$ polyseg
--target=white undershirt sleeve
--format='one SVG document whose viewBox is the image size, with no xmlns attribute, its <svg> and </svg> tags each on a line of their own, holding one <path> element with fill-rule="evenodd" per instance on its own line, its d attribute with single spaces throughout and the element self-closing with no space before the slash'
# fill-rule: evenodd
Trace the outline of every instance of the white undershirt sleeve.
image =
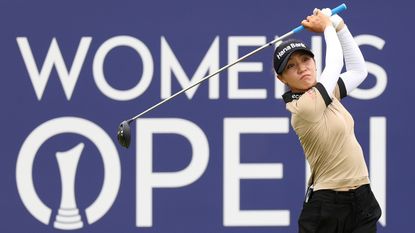
<svg viewBox="0 0 415 233">
<path fill-rule="evenodd" d="M 331 99 L 333 96 L 333 92 L 341 73 L 343 66 L 343 52 L 341 44 L 335 30 L 333 26 L 327 26 L 324 32 L 324 36 L 326 44 L 326 49 L 325 66 L 320 77 L 319 82 L 323 85 L 327 92 L 327 93 Z"/>
<path fill-rule="evenodd" d="M 367 77 L 368 73 L 364 58 L 362 54 L 353 37 L 347 27 L 348 26 L 344 26 L 344 28 L 337 33 L 339 39 L 341 44 L 344 56 L 346 68 L 346 72 L 342 73 L 340 76 L 345 85 L 347 93 L 349 93 L 362 83 L 366 77 Z"/>
</svg>

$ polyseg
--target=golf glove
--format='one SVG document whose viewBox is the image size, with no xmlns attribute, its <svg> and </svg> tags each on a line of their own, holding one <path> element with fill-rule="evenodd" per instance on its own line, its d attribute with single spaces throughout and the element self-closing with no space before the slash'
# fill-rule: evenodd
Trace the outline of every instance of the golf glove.
<svg viewBox="0 0 415 233">
<path fill-rule="evenodd" d="M 333 26 L 337 31 L 339 25 L 341 24 L 343 20 L 338 14 L 334 15 L 332 15 L 332 12 L 330 8 L 325 8 L 320 11 L 327 16 L 329 16 Z M 315 13 L 320 9 L 316 8 L 313 10 L 313 14 L 317 14 Z"/>
</svg>

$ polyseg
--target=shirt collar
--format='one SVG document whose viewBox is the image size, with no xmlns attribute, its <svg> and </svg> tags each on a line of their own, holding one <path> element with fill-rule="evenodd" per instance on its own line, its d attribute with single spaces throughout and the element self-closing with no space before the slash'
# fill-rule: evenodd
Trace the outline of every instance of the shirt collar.
<svg viewBox="0 0 415 233">
<path fill-rule="evenodd" d="M 289 91 L 282 95 L 282 96 L 285 103 L 288 103 L 294 100 L 298 100 L 302 95 L 305 92 L 296 93 L 298 92 L 294 93 L 291 91 Z"/>
</svg>

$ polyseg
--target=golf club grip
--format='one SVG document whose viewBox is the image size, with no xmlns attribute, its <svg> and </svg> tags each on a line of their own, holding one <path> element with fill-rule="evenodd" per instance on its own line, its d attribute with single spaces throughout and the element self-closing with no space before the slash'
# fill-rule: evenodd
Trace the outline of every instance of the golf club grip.
<svg viewBox="0 0 415 233">
<path fill-rule="evenodd" d="M 346 3 L 345 5 L 344 3 L 330 10 L 332 11 L 332 15 L 334 15 L 339 13 L 347 9 Z M 291 31 L 293 31 L 293 33 L 297 33 L 303 30 L 305 26 L 301 25 Z"/>
</svg>

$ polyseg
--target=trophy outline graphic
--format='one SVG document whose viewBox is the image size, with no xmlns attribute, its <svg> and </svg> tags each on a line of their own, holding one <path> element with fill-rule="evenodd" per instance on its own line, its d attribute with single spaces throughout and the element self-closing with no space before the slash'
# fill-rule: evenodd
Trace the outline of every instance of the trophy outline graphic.
<svg viewBox="0 0 415 233">
<path fill-rule="evenodd" d="M 85 144 L 81 143 L 71 149 L 64 152 L 57 152 L 55 156 L 56 156 L 60 173 L 62 190 L 62 194 L 60 206 L 59 210 L 54 223 L 54 227 L 58 229 L 69 230 L 79 229 L 83 227 L 83 223 L 76 204 L 75 195 L 75 182 L 77 166 L 83 149 Z"/>
<path fill-rule="evenodd" d="M 33 165 L 38 151 L 41 147 L 48 139 L 60 134 L 72 133 L 83 136 L 90 140 L 97 148 L 102 159 L 104 167 L 104 179 L 98 197 L 85 210 L 86 221 L 89 225 L 94 223 L 104 216 L 114 203 L 118 193 L 121 181 L 121 167 L 118 152 L 112 140 L 104 130 L 93 122 L 82 118 L 66 116 L 52 119 L 45 122 L 34 129 L 26 138 L 21 147 L 18 155 L 16 165 L 16 180 L 17 190 L 21 200 L 28 212 L 36 219 L 45 225 L 49 225 L 52 213 L 52 209 L 45 204 L 39 197 L 36 191 L 33 181 Z M 81 220 L 76 206 L 74 190 L 72 186 L 72 181 L 68 182 L 67 179 L 75 179 L 75 173 L 71 174 L 75 170 L 79 158 L 70 158 L 75 165 L 71 172 L 66 171 L 67 164 L 63 165 L 59 165 L 59 158 L 58 164 L 61 175 L 61 179 L 66 179 L 61 183 L 62 192 L 61 205 L 58 211 L 54 224 L 55 228 L 61 229 L 62 224 L 70 230 L 75 229 L 82 228 L 84 224 Z M 83 142 L 68 151 L 54 153 L 60 157 L 66 158 L 70 154 L 81 153 L 83 146 Z"/>
</svg>

